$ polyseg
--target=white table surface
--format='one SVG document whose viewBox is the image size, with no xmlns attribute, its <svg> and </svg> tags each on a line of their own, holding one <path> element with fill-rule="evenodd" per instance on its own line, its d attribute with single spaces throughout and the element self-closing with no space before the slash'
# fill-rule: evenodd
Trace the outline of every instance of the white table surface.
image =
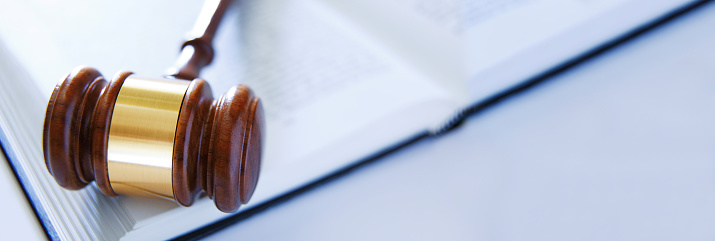
<svg viewBox="0 0 715 241">
<path fill-rule="evenodd" d="M 715 3 L 705 7 L 605 54 L 470 119 L 464 126 L 445 136 L 420 142 L 336 180 L 254 216 L 213 235 L 210 240 L 715 240 L 715 92 Z"/>
</svg>

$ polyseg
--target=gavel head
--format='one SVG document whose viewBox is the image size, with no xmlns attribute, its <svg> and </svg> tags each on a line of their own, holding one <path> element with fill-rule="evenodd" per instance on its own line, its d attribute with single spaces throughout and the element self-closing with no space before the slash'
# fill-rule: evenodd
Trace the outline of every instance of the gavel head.
<svg viewBox="0 0 715 241">
<path fill-rule="evenodd" d="M 43 134 L 44 156 L 48 170 L 62 187 L 75 190 L 84 187 L 93 181 L 104 194 L 111 196 L 119 194 L 159 197 L 174 200 L 184 206 L 190 206 L 203 192 L 214 201 L 218 209 L 224 212 L 235 212 L 241 204 L 247 203 L 254 191 L 259 177 L 264 126 L 264 116 L 260 99 L 254 96 L 248 87 L 241 85 L 232 88 L 217 99 L 213 98 L 209 85 L 203 80 L 151 79 L 136 77 L 129 72 L 118 72 L 111 81 L 107 81 L 96 69 L 84 67 L 78 67 L 55 87 L 47 107 Z"/>
</svg>

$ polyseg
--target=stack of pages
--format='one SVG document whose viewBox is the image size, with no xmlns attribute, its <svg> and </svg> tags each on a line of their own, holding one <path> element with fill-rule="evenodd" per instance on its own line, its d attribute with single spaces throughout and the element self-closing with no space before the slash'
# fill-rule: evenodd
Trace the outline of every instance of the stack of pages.
<svg viewBox="0 0 715 241">
<path fill-rule="evenodd" d="M 236 214 L 220 213 L 210 200 L 202 200 L 188 208 L 169 201 L 122 196 L 117 198 L 104 197 L 94 185 L 79 191 L 67 191 L 57 185 L 46 169 L 42 154 L 41 135 L 46 105 L 54 85 L 77 65 L 96 66 L 107 77 L 120 70 L 129 70 L 146 77 L 160 77 L 176 58 L 184 34 L 192 26 L 202 2 L 186 1 L 54 2 L 29 0 L 0 3 L 0 142 L 49 236 L 55 239 L 117 240 L 122 239 L 167 239 L 185 234 L 269 202 L 393 147 L 417 138 L 446 131 L 462 118 L 465 110 L 643 27 L 698 3 L 686 0 L 608 0 L 594 1 L 572 0 L 373 0 L 241 1 L 229 10 L 215 41 L 216 55 L 213 63 L 201 76 L 211 84 L 216 97 L 238 83 L 249 84 L 263 101 L 267 117 L 267 132 L 261 176 L 253 199 Z"/>
</svg>

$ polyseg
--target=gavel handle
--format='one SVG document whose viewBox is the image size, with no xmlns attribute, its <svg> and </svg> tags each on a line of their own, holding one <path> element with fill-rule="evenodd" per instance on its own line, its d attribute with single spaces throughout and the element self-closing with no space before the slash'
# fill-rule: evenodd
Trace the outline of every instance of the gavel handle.
<svg viewBox="0 0 715 241">
<path fill-rule="evenodd" d="M 206 0 L 203 6 L 199 16 L 192 31 L 189 33 L 190 39 L 183 44 L 179 57 L 174 66 L 167 70 L 167 75 L 179 79 L 191 80 L 198 77 L 201 69 L 212 62 L 214 51 L 212 45 L 212 41 L 225 12 L 233 0 Z"/>
</svg>

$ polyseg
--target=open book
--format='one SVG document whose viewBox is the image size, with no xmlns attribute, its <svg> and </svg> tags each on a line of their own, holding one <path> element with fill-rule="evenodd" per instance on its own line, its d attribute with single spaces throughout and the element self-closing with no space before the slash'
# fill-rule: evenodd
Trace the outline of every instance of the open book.
<svg viewBox="0 0 715 241">
<path fill-rule="evenodd" d="M 266 139 L 261 177 L 252 200 L 236 214 L 225 214 L 218 211 L 210 200 L 202 200 L 188 208 L 163 200 L 122 196 L 118 198 L 105 197 L 93 186 L 77 191 L 67 191 L 57 185 L 47 171 L 42 155 L 41 141 L 42 123 L 47 100 L 56 82 L 78 64 L 96 66 L 107 76 L 126 68 L 142 76 L 159 76 L 164 68 L 170 66 L 176 56 L 182 33 L 191 26 L 200 2 L 152 1 L 127 1 L 120 3 L 74 3 L 59 6 L 45 1 L 20 1 L 4 3 L 0 10 L 0 142 L 50 237 L 58 239 L 167 239 L 184 234 L 270 201 L 417 136 L 448 130 L 466 109 L 657 19 L 674 13 L 695 1 L 604 0 L 600 1 L 568 0 L 411 0 L 377 1 L 322 0 L 292 1 L 265 0 L 261 1 L 242 1 L 228 13 L 217 36 L 215 62 L 201 75 L 211 84 L 216 96 L 238 83 L 248 83 L 264 101 L 267 118 Z"/>
</svg>

